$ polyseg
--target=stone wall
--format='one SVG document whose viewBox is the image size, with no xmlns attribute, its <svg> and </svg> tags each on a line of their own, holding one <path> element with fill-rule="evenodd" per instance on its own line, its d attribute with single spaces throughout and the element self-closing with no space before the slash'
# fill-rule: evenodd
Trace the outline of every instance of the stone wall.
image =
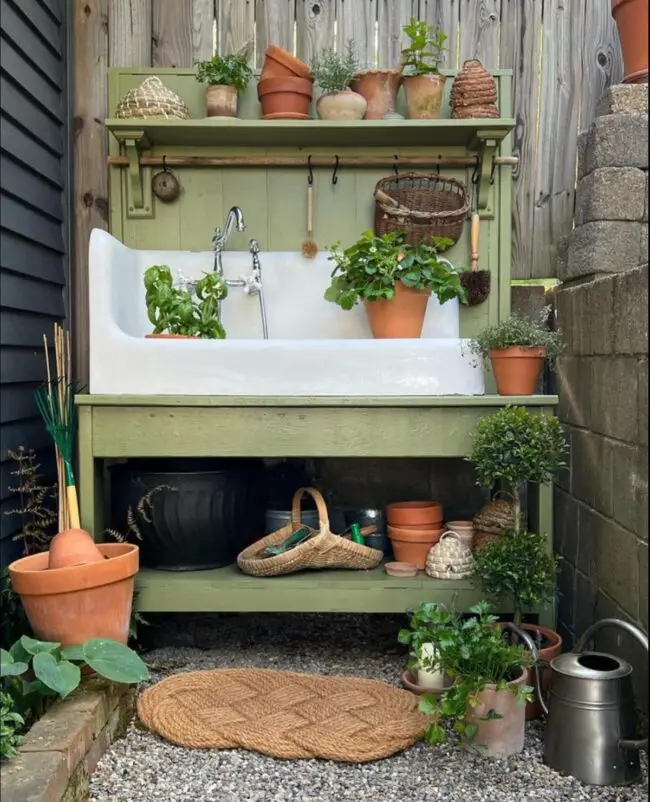
<svg viewBox="0 0 650 802">
<path fill-rule="evenodd" d="M 575 228 L 559 250 L 558 276 L 563 283 L 556 293 L 557 323 L 565 334 L 566 348 L 558 363 L 557 386 L 560 397 L 559 413 L 571 443 L 570 470 L 565 472 L 556 489 L 556 550 L 563 556 L 558 627 L 570 643 L 594 621 L 608 616 L 627 619 L 648 630 L 648 85 L 611 87 L 600 103 L 596 120 L 580 139 Z M 609 631 L 596 646 L 630 659 L 634 666 L 639 689 L 644 688 L 642 707 L 647 707 L 647 656 L 628 635 Z"/>
</svg>

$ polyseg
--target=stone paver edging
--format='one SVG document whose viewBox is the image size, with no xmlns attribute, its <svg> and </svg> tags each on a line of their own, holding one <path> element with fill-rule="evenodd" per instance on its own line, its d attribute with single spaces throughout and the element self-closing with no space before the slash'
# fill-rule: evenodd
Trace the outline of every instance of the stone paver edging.
<svg viewBox="0 0 650 802">
<path fill-rule="evenodd" d="M 16 756 L 10 760 L 4 761 L 0 773 L 0 783 L 2 790 L 2 802 L 84 802 L 89 799 L 89 777 L 101 757 L 113 741 L 124 734 L 134 712 L 135 690 L 129 686 L 113 684 L 98 678 L 89 678 L 68 698 L 54 704 L 26 735 Z"/>
</svg>

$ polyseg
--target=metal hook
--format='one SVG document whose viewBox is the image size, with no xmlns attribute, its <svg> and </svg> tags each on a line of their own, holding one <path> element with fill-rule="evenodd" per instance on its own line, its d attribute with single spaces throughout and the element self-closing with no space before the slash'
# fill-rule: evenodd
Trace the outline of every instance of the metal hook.
<svg viewBox="0 0 650 802">
<path fill-rule="evenodd" d="M 491 171 L 490 175 L 489 184 L 493 186 L 495 178 L 496 162 L 494 158 L 493 158 L 491 167 Z"/>
<path fill-rule="evenodd" d="M 479 174 L 480 160 L 477 154 L 475 157 L 475 165 L 472 173 L 471 180 L 471 184 L 475 185 L 479 182 Z"/>
<path fill-rule="evenodd" d="M 164 172 L 169 172 L 169 169 L 166 163 L 166 155 L 163 155 L 162 158 L 162 168 Z"/>
<path fill-rule="evenodd" d="M 308 165 L 308 183 L 309 185 L 313 185 L 314 178 L 313 173 L 312 164 L 311 162 L 312 158 L 311 153 L 308 157 L 307 161 Z"/>
<path fill-rule="evenodd" d="M 436 164 L 436 175 L 439 176 L 440 176 L 441 169 L 440 166 L 440 160 L 442 160 L 442 155 L 440 154 L 438 154 L 438 161 Z"/>
<path fill-rule="evenodd" d="M 396 176 L 400 175 L 399 174 L 398 161 L 398 156 L 396 153 L 394 156 L 394 162 L 393 169 Z"/>
<path fill-rule="evenodd" d="M 336 185 L 338 181 L 338 175 L 337 175 L 339 167 L 339 156 L 335 154 L 335 165 L 332 176 L 332 185 Z"/>
</svg>

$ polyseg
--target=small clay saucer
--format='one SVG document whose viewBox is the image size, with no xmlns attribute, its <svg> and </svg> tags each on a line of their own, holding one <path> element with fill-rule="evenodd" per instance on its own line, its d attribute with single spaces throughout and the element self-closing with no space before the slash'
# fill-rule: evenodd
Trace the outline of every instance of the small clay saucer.
<svg viewBox="0 0 650 802">
<path fill-rule="evenodd" d="M 402 684 L 405 689 L 417 695 L 428 694 L 435 696 L 440 696 L 447 689 L 448 685 L 441 689 L 435 689 L 427 688 L 417 685 L 413 673 L 407 669 L 402 675 Z"/>
<path fill-rule="evenodd" d="M 408 577 L 413 577 L 417 575 L 418 569 L 416 565 L 408 562 L 395 561 L 386 563 L 384 566 L 386 573 L 391 576 Z"/>
<path fill-rule="evenodd" d="M 290 120 L 312 120 L 313 118 L 311 115 L 299 113 L 290 113 L 275 113 L 264 115 L 260 118 L 263 120 L 279 120 L 283 119 Z"/>
</svg>

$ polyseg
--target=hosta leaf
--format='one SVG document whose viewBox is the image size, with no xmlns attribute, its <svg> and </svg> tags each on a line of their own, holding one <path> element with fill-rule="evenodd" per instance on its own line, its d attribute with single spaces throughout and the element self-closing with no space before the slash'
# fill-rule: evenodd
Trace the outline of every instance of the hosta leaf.
<svg viewBox="0 0 650 802">
<path fill-rule="evenodd" d="M 20 661 L 15 661 L 12 655 L 4 649 L 0 649 L 0 677 L 19 676 L 26 672 L 28 668 L 28 663 Z"/>
<path fill-rule="evenodd" d="M 25 635 L 20 638 L 20 643 L 27 653 L 34 656 L 40 653 L 51 653 L 60 648 L 60 643 L 42 641 L 31 638 Z"/>
<path fill-rule="evenodd" d="M 9 652 L 15 662 L 24 662 L 28 663 L 31 659 L 31 654 L 25 650 L 22 644 L 20 639 L 10 647 Z"/>
<path fill-rule="evenodd" d="M 74 644 L 68 646 L 63 649 L 61 653 L 61 657 L 66 660 L 75 661 L 84 661 L 85 659 L 83 652 L 83 644 Z"/>
<path fill-rule="evenodd" d="M 92 639 L 83 644 L 83 653 L 85 661 L 92 669 L 105 678 L 115 682 L 133 684 L 146 680 L 149 674 L 147 667 L 136 653 L 125 645 L 108 639 Z"/>
<path fill-rule="evenodd" d="M 64 698 L 78 687 L 81 677 L 81 673 L 78 666 L 66 660 L 58 660 L 49 652 L 40 652 L 34 656 L 33 665 L 35 675 L 46 686 Z"/>
</svg>

